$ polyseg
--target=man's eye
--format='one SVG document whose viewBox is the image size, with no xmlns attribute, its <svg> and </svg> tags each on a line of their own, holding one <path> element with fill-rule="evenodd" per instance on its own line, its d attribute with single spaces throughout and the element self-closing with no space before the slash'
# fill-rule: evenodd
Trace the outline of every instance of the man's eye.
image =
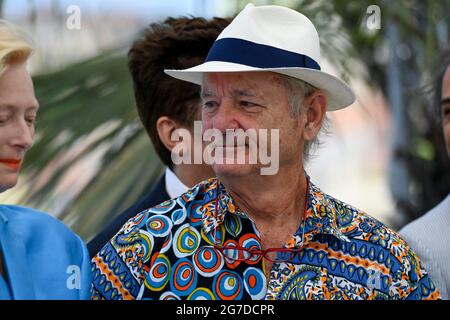
<svg viewBox="0 0 450 320">
<path fill-rule="evenodd" d="M 240 105 L 244 107 L 252 107 L 257 106 L 257 104 L 252 102 L 246 101 L 240 101 Z"/>
<path fill-rule="evenodd" d="M 0 117 L 0 124 L 5 124 L 9 119 L 9 117 Z"/>
<path fill-rule="evenodd" d="M 217 102 L 213 101 L 206 101 L 203 103 L 203 107 L 206 108 L 212 108 L 217 106 L 218 104 Z"/>
</svg>

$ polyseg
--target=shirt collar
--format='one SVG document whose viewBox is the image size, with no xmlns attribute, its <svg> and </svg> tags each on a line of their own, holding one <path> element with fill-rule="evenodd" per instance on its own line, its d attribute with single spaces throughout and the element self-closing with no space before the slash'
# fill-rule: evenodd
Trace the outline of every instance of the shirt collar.
<svg viewBox="0 0 450 320">
<path fill-rule="evenodd" d="M 348 237 L 344 236 L 337 225 L 336 216 L 337 215 L 334 198 L 329 196 L 324 193 L 310 181 L 308 176 L 308 186 L 305 221 L 296 232 L 288 243 L 288 247 L 305 246 L 311 241 L 315 235 L 324 234 L 328 234 L 346 242 L 350 241 Z M 218 178 L 211 178 L 204 186 L 205 198 L 204 204 L 201 209 L 202 213 L 202 220 L 204 233 L 206 234 L 222 224 L 227 214 L 235 214 L 248 217 L 237 205 Z"/>
<path fill-rule="evenodd" d="M 186 192 L 189 188 L 181 182 L 181 180 L 176 176 L 172 170 L 167 167 L 165 171 L 165 184 L 167 193 L 171 199 L 179 197 L 181 195 Z"/>
<path fill-rule="evenodd" d="M 338 225 L 336 217 L 339 214 L 335 206 L 336 200 L 332 197 L 322 192 L 319 188 L 309 181 L 309 176 L 308 179 L 307 207 L 305 222 L 304 238 L 304 246 L 311 241 L 315 235 L 324 234 L 332 235 L 340 240 L 347 242 L 351 242 L 341 231 Z"/>
</svg>

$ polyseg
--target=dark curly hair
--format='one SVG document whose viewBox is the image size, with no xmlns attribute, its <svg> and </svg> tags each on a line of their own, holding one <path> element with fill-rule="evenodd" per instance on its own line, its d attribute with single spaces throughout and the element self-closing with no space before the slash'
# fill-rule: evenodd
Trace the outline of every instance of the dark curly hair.
<svg viewBox="0 0 450 320">
<path fill-rule="evenodd" d="M 203 63 L 214 41 L 225 27 L 230 23 L 232 19 L 215 18 L 208 20 L 196 17 L 190 18 L 186 17 L 174 18 L 170 17 L 161 23 L 154 23 L 144 30 L 143 37 L 134 43 L 128 54 L 128 66 L 132 76 L 136 103 L 139 116 L 154 146 L 157 153 L 166 166 L 172 167 L 171 155 L 159 138 L 156 126 L 157 119 L 165 115 L 182 125 L 191 128 L 195 120 L 200 119 L 200 105 L 199 86 L 170 77 L 164 73 L 164 69 L 184 69 Z"/>
</svg>

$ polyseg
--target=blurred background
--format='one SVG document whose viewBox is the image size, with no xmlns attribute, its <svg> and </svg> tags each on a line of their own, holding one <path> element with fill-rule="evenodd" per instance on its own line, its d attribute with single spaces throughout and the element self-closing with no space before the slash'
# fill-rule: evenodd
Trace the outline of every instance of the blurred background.
<svg viewBox="0 0 450 320">
<path fill-rule="evenodd" d="M 0 0 L 0 16 L 22 27 L 33 39 L 36 51 L 30 62 L 37 97 L 40 104 L 35 145 L 28 153 L 18 186 L 0 195 L 0 203 L 19 204 L 46 211 L 62 220 L 87 242 L 119 213 L 149 191 L 162 173 L 163 169 L 139 120 L 135 109 L 131 81 L 127 68 L 127 50 L 147 24 L 164 20 L 168 16 L 233 16 L 249 2 L 236 0 L 107 0 Z M 349 108 L 328 114 L 331 121 L 330 133 L 322 138 L 323 143 L 307 166 L 307 172 L 322 190 L 367 212 L 395 230 L 418 217 L 441 201 L 450 191 L 450 162 L 446 154 L 437 114 L 437 106 L 433 99 L 434 80 L 439 62 L 439 54 L 450 45 L 450 0 L 438 1 L 312 0 L 258 1 L 253 4 L 278 4 L 294 8 L 308 16 L 315 24 L 321 38 L 323 60 L 322 68 L 345 79 L 356 90 L 357 102 Z"/>
</svg>

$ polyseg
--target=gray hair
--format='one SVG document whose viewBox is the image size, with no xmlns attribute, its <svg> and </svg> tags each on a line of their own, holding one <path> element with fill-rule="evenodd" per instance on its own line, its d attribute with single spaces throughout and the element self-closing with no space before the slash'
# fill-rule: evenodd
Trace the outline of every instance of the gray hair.
<svg viewBox="0 0 450 320">
<path fill-rule="evenodd" d="M 288 100 L 290 108 L 290 112 L 292 117 L 298 117 L 305 108 L 303 108 L 303 103 L 304 99 L 318 89 L 305 81 L 288 76 L 282 74 L 282 79 L 286 88 L 288 92 Z M 321 136 L 329 134 L 329 129 L 330 123 L 328 118 L 326 114 L 325 115 L 321 130 L 319 133 L 313 140 L 309 141 L 305 141 L 303 153 L 304 162 L 306 162 L 315 155 L 315 153 L 318 149 L 323 143 Z"/>
</svg>

